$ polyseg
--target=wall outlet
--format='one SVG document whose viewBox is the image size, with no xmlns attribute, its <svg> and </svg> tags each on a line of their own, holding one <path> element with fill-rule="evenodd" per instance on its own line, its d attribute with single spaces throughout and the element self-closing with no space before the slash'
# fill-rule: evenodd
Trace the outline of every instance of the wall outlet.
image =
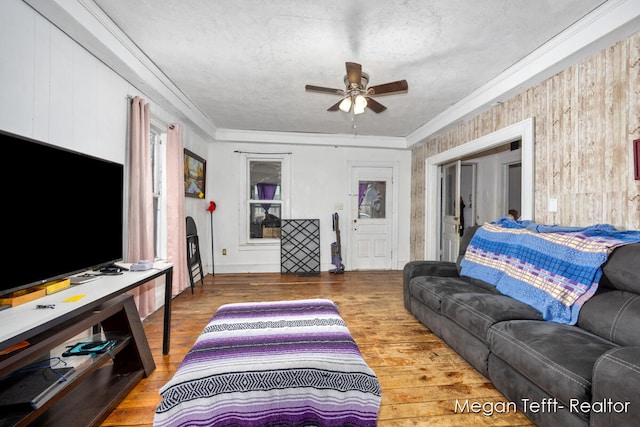
<svg viewBox="0 0 640 427">
<path fill-rule="evenodd" d="M 553 198 L 551 198 L 549 199 L 548 208 L 549 212 L 558 212 L 558 203 L 557 199 Z"/>
</svg>

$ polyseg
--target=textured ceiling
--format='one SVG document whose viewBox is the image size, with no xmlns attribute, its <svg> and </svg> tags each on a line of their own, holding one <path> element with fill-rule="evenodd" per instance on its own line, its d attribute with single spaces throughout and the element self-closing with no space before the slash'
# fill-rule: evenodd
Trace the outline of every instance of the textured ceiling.
<svg viewBox="0 0 640 427">
<path fill-rule="evenodd" d="M 94 0 L 97 5 L 219 129 L 350 134 L 405 137 L 536 49 L 601 4 L 602 0 L 409 0 L 401 1 L 379 0 L 272 0 L 268 1 L 252 0 Z M 337 95 L 304 92 L 305 83 L 342 89 L 346 61 L 359 62 L 370 77 L 369 86 L 404 79 L 408 81 L 409 93 L 375 98 L 389 109 L 379 114 L 369 110 L 354 119 L 349 113 L 325 111 L 340 99 Z"/>
</svg>

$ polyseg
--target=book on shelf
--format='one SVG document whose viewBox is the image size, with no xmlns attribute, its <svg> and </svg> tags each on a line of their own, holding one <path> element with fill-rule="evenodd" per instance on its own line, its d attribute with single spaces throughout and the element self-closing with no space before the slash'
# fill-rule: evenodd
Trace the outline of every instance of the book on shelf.
<svg viewBox="0 0 640 427">
<path fill-rule="evenodd" d="M 30 344 L 29 342 L 25 340 L 4 349 L 0 351 L 0 356 L 10 354 L 18 350 L 29 346 Z"/>
</svg>

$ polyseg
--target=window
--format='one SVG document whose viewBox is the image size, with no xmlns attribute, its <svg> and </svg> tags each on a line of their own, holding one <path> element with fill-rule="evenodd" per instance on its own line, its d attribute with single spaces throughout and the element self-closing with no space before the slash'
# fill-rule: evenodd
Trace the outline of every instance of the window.
<svg viewBox="0 0 640 427">
<path fill-rule="evenodd" d="M 267 161 L 257 160 L 251 160 L 249 164 L 249 193 L 250 193 L 249 204 L 250 239 L 263 238 L 280 238 L 280 220 L 282 215 L 281 202 L 281 174 L 282 166 L 280 160 L 271 160 Z"/>
<path fill-rule="evenodd" d="M 150 135 L 150 148 L 151 156 L 153 188 L 154 230 L 154 254 L 155 258 L 166 258 L 166 200 L 165 195 L 166 191 L 165 186 L 165 149 L 166 133 L 161 130 L 161 125 L 154 124 L 153 118 Z"/>
<path fill-rule="evenodd" d="M 280 230 L 281 220 L 287 212 L 287 203 L 288 159 L 286 155 L 252 155 L 244 154 L 243 159 L 246 180 L 244 185 L 245 201 L 243 209 L 246 220 L 243 243 L 265 243 L 274 244 L 280 237 Z"/>
</svg>

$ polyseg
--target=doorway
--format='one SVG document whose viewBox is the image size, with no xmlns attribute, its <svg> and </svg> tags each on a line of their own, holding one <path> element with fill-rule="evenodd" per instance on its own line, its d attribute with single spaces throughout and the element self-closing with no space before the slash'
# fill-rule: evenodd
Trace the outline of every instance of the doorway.
<svg viewBox="0 0 640 427">
<path fill-rule="evenodd" d="M 433 156 L 425 160 L 425 175 L 426 180 L 425 191 L 425 247 L 424 260 L 440 260 L 441 233 L 440 184 L 440 170 L 442 166 L 460 159 L 471 159 L 474 155 L 517 140 L 521 140 L 521 219 L 533 219 L 535 187 L 534 182 L 534 131 L 535 125 L 534 118 L 529 118 L 489 134 Z M 477 198 L 474 204 L 478 207 Z M 494 192 L 492 197 L 496 197 Z"/>
</svg>

